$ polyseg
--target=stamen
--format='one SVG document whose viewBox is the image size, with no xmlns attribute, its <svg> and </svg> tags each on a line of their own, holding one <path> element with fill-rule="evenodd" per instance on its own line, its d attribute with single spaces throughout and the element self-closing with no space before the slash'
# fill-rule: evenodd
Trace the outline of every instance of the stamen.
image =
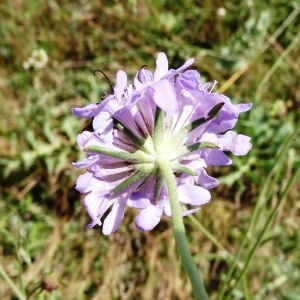
<svg viewBox="0 0 300 300">
<path fill-rule="evenodd" d="M 210 94 L 212 92 L 218 82 L 217 80 L 214 80 L 214 82 L 209 92 Z"/>
</svg>

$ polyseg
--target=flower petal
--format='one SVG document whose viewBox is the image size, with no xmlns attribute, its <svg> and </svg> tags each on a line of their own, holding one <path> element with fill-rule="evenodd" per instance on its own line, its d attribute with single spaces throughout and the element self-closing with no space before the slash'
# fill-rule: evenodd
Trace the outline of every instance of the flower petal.
<svg viewBox="0 0 300 300">
<path fill-rule="evenodd" d="M 176 75 L 182 72 L 189 67 L 194 63 L 194 58 L 191 58 L 189 59 L 179 68 L 175 70 L 170 70 L 170 72 L 168 73 L 172 74 L 172 76 Z"/>
<path fill-rule="evenodd" d="M 148 197 L 144 194 L 140 192 L 135 192 L 131 194 L 130 198 L 127 202 L 127 205 L 130 207 L 140 209 L 145 209 L 150 203 L 150 201 Z"/>
<path fill-rule="evenodd" d="M 250 137 L 240 134 L 238 134 L 233 131 L 227 131 L 225 134 L 221 135 L 222 134 L 217 134 L 205 133 L 202 137 L 203 140 L 206 140 L 216 144 L 221 150 L 226 151 L 230 151 L 235 155 L 239 156 L 244 155 L 248 153 L 252 147 L 252 145 L 250 142 Z"/>
<path fill-rule="evenodd" d="M 115 203 L 111 211 L 106 218 L 103 224 L 103 233 L 106 235 L 108 235 L 116 231 L 118 228 L 122 220 L 123 220 L 125 208 L 126 206 L 126 202 L 124 203 Z"/>
<path fill-rule="evenodd" d="M 155 83 L 150 87 L 154 90 L 153 97 L 154 102 L 163 110 L 169 114 L 171 115 L 175 113 L 178 108 L 178 103 L 174 87 L 169 80 L 165 79 L 163 79 L 158 82 Z"/>
<path fill-rule="evenodd" d="M 114 88 L 114 93 L 115 95 L 119 95 L 123 93 L 127 85 L 127 76 L 125 72 L 121 70 L 117 72 L 116 79 L 116 84 Z"/>
<path fill-rule="evenodd" d="M 195 209 L 187 210 L 182 212 L 182 216 L 184 217 L 191 214 L 195 213 L 201 209 L 199 208 L 193 208 Z"/>
<path fill-rule="evenodd" d="M 211 189 L 217 187 L 219 185 L 219 181 L 216 179 L 208 175 L 204 168 L 199 171 L 197 179 L 197 183 L 206 189 Z"/>
<path fill-rule="evenodd" d="M 84 200 L 84 204 L 86 209 L 93 221 L 85 227 L 90 228 L 98 224 L 100 226 L 102 223 L 100 219 L 98 214 L 98 210 L 100 206 L 103 201 L 103 198 L 98 197 L 94 194 L 92 193 L 88 195 L 87 195 Z"/>
<path fill-rule="evenodd" d="M 80 192 L 83 193 L 89 192 L 90 190 L 88 189 L 93 178 L 93 174 L 88 172 L 84 174 L 79 176 L 76 183 L 75 189 Z"/>
<path fill-rule="evenodd" d="M 91 104 L 81 108 L 72 108 L 72 113 L 77 116 L 79 117 L 86 118 L 90 118 L 94 116 L 98 113 L 98 104 Z"/>
<path fill-rule="evenodd" d="M 158 54 L 156 62 L 156 69 L 154 73 L 154 81 L 156 82 L 160 80 L 163 76 L 167 74 L 168 70 L 168 61 L 167 57 L 165 53 L 162 52 Z"/>
<path fill-rule="evenodd" d="M 204 158 L 207 165 L 222 166 L 229 165 L 233 162 L 232 161 L 228 156 L 224 154 L 224 152 L 218 149 L 202 149 L 199 151 L 202 158 Z"/>
<path fill-rule="evenodd" d="M 199 206 L 204 204 L 208 202 L 211 198 L 210 192 L 205 189 L 202 187 L 196 186 L 192 177 L 185 174 L 184 175 L 177 179 L 178 185 L 178 193 L 180 198 L 180 202 L 191 205 L 195 206 Z"/>
<path fill-rule="evenodd" d="M 138 229 L 142 231 L 148 231 L 153 229 L 159 222 L 161 218 L 163 211 L 163 207 L 157 205 L 153 205 L 151 204 L 147 206 L 147 208 L 141 210 L 139 214 L 136 216 L 135 220 L 135 224 Z"/>
<path fill-rule="evenodd" d="M 252 103 L 240 103 L 242 104 L 238 104 L 234 105 L 234 106 L 239 113 L 242 113 L 248 111 L 252 108 Z"/>
<path fill-rule="evenodd" d="M 87 168 L 95 164 L 99 161 L 99 155 L 92 155 L 83 160 L 75 163 L 71 163 L 77 168 Z"/>
</svg>

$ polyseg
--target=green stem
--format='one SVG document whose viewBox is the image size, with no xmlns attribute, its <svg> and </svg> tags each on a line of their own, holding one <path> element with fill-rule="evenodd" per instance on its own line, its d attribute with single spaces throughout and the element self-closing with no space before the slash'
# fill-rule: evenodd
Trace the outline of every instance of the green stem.
<svg viewBox="0 0 300 300">
<path fill-rule="evenodd" d="M 188 219 L 190 219 L 194 226 L 195 226 L 212 242 L 219 250 L 220 251 L 224 251 L 226 254 L 226 258 L 230 257 L 230 261 L 233 256 L 219 241 L 215 238 L 213 234 L 209 233 L 211 232 L 205 228 L 194 215 L 190 215 L 189 214 Z"/>
<path fill-rule="evenodd" d="M 269 215 L 265 224 L 250 252 L 244 265 L 239 275 L 235 281 L 234 285 L 231 288 L 228 294 L 225 298 L 225 299 L 229 299 L 234 289 L 238 284 L 246 271 L 251 262 L 253 257 L 261 243 L 265 234 L 271 223 L 275 218 L 277 214 L 279 209 L 283 204 L 287 197 L 287 195 L 297 179 L 300 172 L 300 163 L 299 163 L 296 170 L 283 193 L 281 195 L 276 205 Z"/>
<path fill-rule="evenodd" d="M 230 281 L 234 278 L 231 277 L 236 269 L 237 264 L 240 259 L 242 252 L 249 241 L 250 237 L 257 236 L 257 234 L 254 229 L 256 224 L 259 224 L 259 213 L 261 212 L 263 205 L 265 205 L 270 197 L 267 196 L 268 190 L 273 190 L 273 188 L 269 188 L 274 186 L 276 180 L 272 177 L 276 176 L 276 172 L 280 173 L 278 170 L 281 161 L 287 154 L 288 149 L 300 128 L 300 122 L 294 131 L 282 144 L 283 145 L 276 157 L 276 163 L 274 165 L 262 187 L 255 205 L 254 209 L 252 213 L 251 219 L 246 232 L 243 239 L 240 244 L 234 259 L 224 281 L 222 285 L 217 299 L 220 300 L 224 300 L 226 291 L 230 285 Z M 231 287 L 229 294 L 225 297 L 229 297 L 233 291 Z"/>
<path fill-rule="evenodd" d="M 163 158 L 157 158 L 157 163 L 158 167 L 166 182 L 168 191 L 172 214 L 172 221 L 175 239 L 180 258 L 189 278 L 196 296 L 196 299 L 201 300 L 207 300 L 209 299 L 204 286 L 197 269 L 194 263 L 190 253 L 186 236 L 185 229 L 183 221 L 181 208 L 178 195 L 177 189 L 177 185 L 173 171 L 170 164 L 168 160 Z"/>
<path fill-rule="evenodd" d="M 8 285 L 9 285 L 13 292 L 19 300 L 25 300 L 26 298 L 26 297 L 15 284 L 8 275 L 5 270 L 0 263 L 0 275 Z"/>
</svg>

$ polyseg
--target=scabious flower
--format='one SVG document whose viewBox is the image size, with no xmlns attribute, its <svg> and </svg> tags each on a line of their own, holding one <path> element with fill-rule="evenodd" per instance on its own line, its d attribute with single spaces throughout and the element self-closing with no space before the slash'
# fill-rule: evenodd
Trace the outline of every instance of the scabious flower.
<svg viewBox="0 0 300 300">
<path fill-rule="evenodd" d="M 78 168 L 86 168 L 87 172 L 78 178 L 76 188 L 80 193 L 87 193 L 84 203 L 92 221 L 87 227 L 102 225 L 104 234 L 111 234 L 118 228 L 123 218 L 126 207 L 137 208 L 139 212 L 135 219 L 136 227 L 143 231 L 151 230 L 158 224 L 163 214 L 172 216 L 166 183 L 160 171 L 160 164 L 165 161 L 171 166 L 176 182 L 183 216 L 196 212 L 201 206 L 209 201 L 211 197 L 209 190 L 219 185 L 218 180 L 208 175 L 206 169 L 208 165 L 218 166 L 231 164 L 231 160 L 223 151 L 229 151 L 236 155 L 246 155 L 251 148 L 250 138 L 231 130 L 236 124 L 239 114 L 250 109 L 252 104 L 241 104 L 233 105 L 228 97 L 213 92 L 210 83 L 201 83 L 199 73 L 194 70 L 187 70 L 193 63 L 195 59 L 189 59 L 178 69 L 168 69 L 168 61 L 165 53 L 159 53 L 156 62 L 156 69 L 154 73 L 143 68 L 136 74 L 133 85 L 127 83 L 127 74 L 123 71 L 117 71 L 116 84 L 111 95 L 98 104 L 92 104 L 82 108 L 73 108 L 73 112 L 76 116 L 93 119 L 93 131 L 84 131 L 78 135 L 77 141 L 80 148 L 86 152 L 87 156 L 84 160 L 73 164 Z"/>
</svg>

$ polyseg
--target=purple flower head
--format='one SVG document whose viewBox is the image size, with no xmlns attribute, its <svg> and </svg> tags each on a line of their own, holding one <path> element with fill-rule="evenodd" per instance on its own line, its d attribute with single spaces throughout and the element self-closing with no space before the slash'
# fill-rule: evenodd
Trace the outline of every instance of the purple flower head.
<svg viewBox="0 0 300 300">
<path fill-rule="evenodd" d="M 167 188 L 159 167 L 160 161 L 165 160 L 171 166 L 175 177 L 183 216 L 193 213 L 210 200 L 210 190 L 220 183 L 205 172 L 208 165 L 229 165 L 232 161 L 223 151 L 229 151 L 236 155 L 246 155 L 251 148 L 250 138 L 232 131 L 240 113 L 247 111 L 251 108 L 251 104 L 243 104 L 233 105 L 228 97 L 212 92 L 209 83 L 201 83 L 198 71 L 186 70 L 194 62 L 191 58 L 179 69 L 168 69 L 168 61 L 165 53 L 159 53 L 156 63 L 156 69 L 153 74 L 144 68 L 137 72 L 133 85 L 128 84 L 125 72 L 118 71 L 114 93 L 98 104 L 89 105 L 83 108 L 73 108 L 73 113 L 80 117 L 88 118 L 93 117 L 93 132 L 85 131 L 79 134 L 77 141 L 80 148 L 86 152 L 87 158 L 73 165 L 79 168 L 86 168 L 87 172 L 78 178 L 76 188 L 80 193 L 88 193 L 83 202 L 93 222 L 86 227 L 92 227 L 97 224 L 102 226 L 104 234 L 111 234 L 118 228 L 124 216 L 126 206 L 140 210 L 135 220 L 136 227 L 143 231 L 151 230 L 157 225 L 163 214 L 171 217 L 171 211 Z"/>
</svg>

